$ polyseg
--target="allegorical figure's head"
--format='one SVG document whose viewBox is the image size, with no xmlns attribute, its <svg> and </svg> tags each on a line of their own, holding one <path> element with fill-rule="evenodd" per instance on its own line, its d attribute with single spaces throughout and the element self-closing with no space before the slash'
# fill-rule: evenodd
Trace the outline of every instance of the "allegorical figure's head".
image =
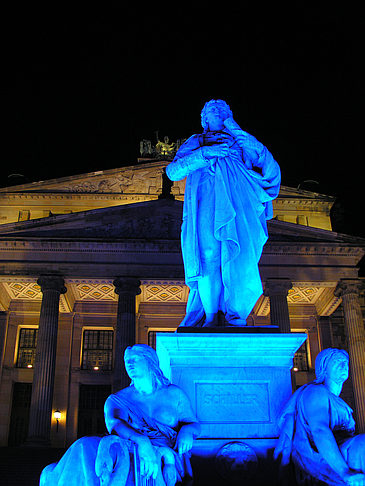
<svg viewBox="0 0 365 486">
<path fill-rule="evenodd" d="M 315 370 L 316 378 L 315 382 L 319 383 L 323 383 L 326 379 L 330 378 L 335 381 L 344 382 L 348 377 L 348 368 L 349 358 L 348 353 L 344 350 L 333 348 L 327 348 L 320 352 L 317 357 L 315 363 Z"/>
<path fill-rule="evenodd" d="M 210 130 L 214 130 L 221 129 L 214 127 L 210 126 L 214 120 L 215 117 L 220 118 L 222 122 L 228 117 L 232 117 L 232 112 L 228 104 L 224 101 L 219 99 L 217 100 L 213 99 L 207 102 L 206 102 L 201 112 L 201 122 L 204 132 Z"/>
<path fill-rule="evenodd" d="M 131 379 L 131 385 L 134 379 L 143 379 L 147 377 L 151 378 L 154 390 L 168 385 L 170 382 L 164 375 L 159 365 L 159 360 L 156 351 L 152 348 L 144 344 L 135 344 L 137 345 L 127 347 L 124 354 L 125 367 L 128 375 Z"/>
</svg>

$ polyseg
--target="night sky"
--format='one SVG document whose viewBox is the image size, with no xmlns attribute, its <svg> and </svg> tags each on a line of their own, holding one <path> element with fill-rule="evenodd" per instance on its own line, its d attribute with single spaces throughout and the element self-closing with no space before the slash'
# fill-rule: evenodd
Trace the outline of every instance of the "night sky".
<svg viewBox="0 0 365 486">
<path fill-rule="evenodd" d="M 89 6 L 82 12 L 60 6 L 61 11 L 19 7 L 3 15 L 2 38 L 2 158 L 1 185 L 35 181 L 133 165 L 139 156 L 139 142 L 143 137 L 155 141 L 155 131 L 162 138 L 166 135 L 173 141 L 201 131 L 200 112 L 205 102 L 213 98 L 221 98 L 228 102 L 238 123 L 267 146 L 281 166 L 283 185 L 311 190 L 336 197 L 334 220 L 336 230 L 364 237 L 363 208 L 364 176 L 360 173 L 364 162 L 363 136 L 365 100 L 364 33 L 363 12 L 336 7 L 308 7 L 304 1 L 289 10 L 267 10 L 266 3 L 254 9 L 241 2 L 235 7 L 227 5 L 165 8 L 156 4 L 91 12 Z M 8 177 L 12 174 L 22 174 L 21 178 Z"/>
</svg>

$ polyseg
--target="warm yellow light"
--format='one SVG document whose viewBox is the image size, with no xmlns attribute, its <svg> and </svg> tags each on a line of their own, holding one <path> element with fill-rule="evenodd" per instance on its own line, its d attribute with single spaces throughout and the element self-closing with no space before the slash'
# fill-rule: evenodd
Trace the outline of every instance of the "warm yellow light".
<svg viewBox="0 0 365 486">
<path fill-rule="evenodd" d="M 294 367 L 293 370 L 294 371 L 296 372 L 300 370 L 296 367 Z"/>
<path fill-rule="evenodd" d="M 56 420 L 60 420 L 61 418 L 61 412 L 59 410 L 55 410 L 54 413 L 54 417 Z"/>
<path fill-rule="evenodd" d="M 98 366 L 94 366 L 93 370 L 94 369 L 96 371 L 100 370 L 99 369 L 99 367 Z"/>
<path fill-rule="evenodd" d="M 28 368 L 33 368 L 33 365 L 32 364 L 28 364 L 27 367 Z"/>
</svg>

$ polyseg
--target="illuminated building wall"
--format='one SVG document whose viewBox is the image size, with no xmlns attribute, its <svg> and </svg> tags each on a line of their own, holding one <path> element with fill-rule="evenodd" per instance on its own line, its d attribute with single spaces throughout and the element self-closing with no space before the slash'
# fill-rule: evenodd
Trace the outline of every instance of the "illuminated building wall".
<svg viewBox="0 0 365 486">
<path fill-rule="evenodd" d="M 61 278 L 66 291 L 59 291 L 57 338 L 55 345 L 55 364 L 50 438 L 53 446 L 67 446 L 79 436 L 103 431 L 102 402 L 112 389 L 125 379 L 117 372 L 122 363 L 116 349 L 117 334 L 122 343 L 139 342 L 154 345 L 156 331 L 174 331 L 184 317 L 188 292 L 184 280 L 179 231 L 181 222 L 184 181 L 173 184 L 171 191 L 175 199 L 159 198 L 163 190 L 163 169 L 168 162 L 161 160 L 141 160 L 134 166 L 0 189 L 0 348 L 1 352 L 0 411 L 0 445 L 19 445 L 26 437 L 35 359 L 37 350 L 42 301 L 48 288 L 42 288 L 39 278 L 45 275 Z M 295 361 L 295 380 L 297 386 L 312 380 L 315 358 L 320 350 L 328 346 L 348 347 L 345 310 L 341 304 L 345 292 L 351 291 L 362 310 L 364 302 L 356 289 L 361 285 L 357 266 L 364 252 L 364 240 L 333 233 L 329 214 L 334 201 L 331 197 L 282 186 L 279 197 L 274 202 L 274 219 L 269 222 L 269 237 L 260 262 L 260 272 L 265 291 L 256 304 L 249 318 L 249 325 L 282 324 L 288 312 L 291 332 L 307 332 L 308 340 L 297 354 Z M 344 388 L 345 400 L 356 408 L 357 403 L 350 381 Z M 122 323 L 119 310 L 124 305 L 129 318 Z M 53 413 L 57 410 L 62 414 L 58 420 Z M 277 309 L 273 318 L 274 301 Z"/>
</svg>

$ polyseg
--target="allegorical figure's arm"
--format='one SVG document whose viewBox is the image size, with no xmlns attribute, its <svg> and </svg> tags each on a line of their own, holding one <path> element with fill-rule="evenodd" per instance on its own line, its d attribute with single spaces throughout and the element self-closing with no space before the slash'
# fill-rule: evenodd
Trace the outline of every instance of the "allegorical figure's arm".
<svg viewBox="0 0 365 486">
<path fill-rule="evenodd" d="M 137 445 L 138 453 L 141 463 L 141 470 L 143 475 L 156 479 L 158 471 L 158 460 L 154 449 L 150 440 L 147 436 L 142 434 L 137 431 L 127 422 L 127 418 L 123 416 L 123 411 L 115 405 L 109 396 L 104 407 L 105 420 L 107 428 L 110 434 L 114 434 L 124 439 L 129 439 Z"/>
<path fill-rule="evenodd" d="M 171 385 L 174 389 L 177 405 L 177 410 L 180 427 L 176 440 L 175 449 L 180 454 L 185 453 L 190 451 L 193 445 L 193 440 L 201 433 L 201 428 L 199 423 L 196 418 L 191 406 L 189 399 L 183 390 L 178 387 Z"/>
<path fill-rule="evenodd" d="M 339 475 L 346 484 L 350 485 L 357 484 L 363 480 L 364 476 L 351 470 L 346 462 L 339 449 L 332 431 L 329 426 L 329 404 L 327 391 L 320 387 L 315 387 L 307 394 L 304 407 L 309 427 L 310 427 L 313 439 L 318 451 L 335 472 Z"/>
</svg>

